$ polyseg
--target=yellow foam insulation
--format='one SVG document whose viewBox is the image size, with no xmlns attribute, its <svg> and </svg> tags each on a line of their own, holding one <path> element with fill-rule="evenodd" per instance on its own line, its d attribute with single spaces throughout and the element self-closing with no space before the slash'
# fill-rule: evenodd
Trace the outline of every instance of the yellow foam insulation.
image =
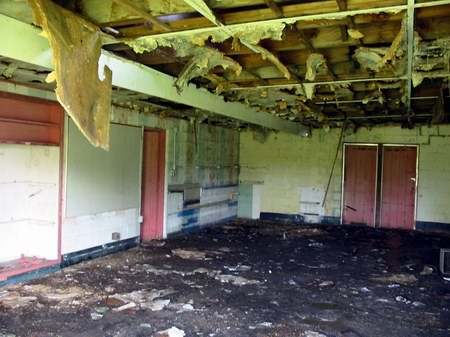
<svg viewBox="0 0 450 337">
<path fill-rule="evenodd" d="M 232 59 L 227 57 L 215 49 L 209 48 L 196 48 L 192 58 L 179 75 L 179 76 L 175 83 L 178 92 L 181 92 L 184 87 L 186 87 L 191 79 L 208 74 L 211 69 L 219 66 L 225 69 L 232 69 L 236 74 L 240 74 L 242 67 Z"/>
<path fill-rule="evenodd" d="M 402 24 L 399 32 L 389 48 L 371 48 L 361 47 L 356 50 L 355 55 L 356 58 L 359 63 L 366 68 L 378 72 L 382 70 L 389 62 L 395 66 L 397 60 L 403 57 L 405 53 L 406 39 L 406 17 L 403 17 Z"/>
<path fill-rule="evenodd" d="M 347 28 L 348 35 L 353 38 L 356 39 L 360 39 L 364 37 L 364 35 L 359 31 L 357 29 L 349 28 L 348 30 Z"/>
<path fill-rule="evenodd" d="M 211 42 L 220 43 L 232 37 L 235 41 L 239 40 L 246 44 L 250 45 L 253 49 L 261 54 L 263 58 L 271 61 L 283 74 L 286 78 L 290 79 L 291 75 L 288 69 L 271 53 L 267 50 L 257 45 L 261 39 L 281 40 L 285 24 L 283 23 L 277 23 L 256 26 L 252 25 L 235 27 L 223 27 L 223 29 L 211 31 L 205 31 L 183 35 L 147 36 L 124 42 L 131 46 L 135 52 L 140 53 L 153 51 L 160 47 L 169 47 L 174 49 L 176 57 L 192 57 L 191 61 L 185 67 L 175 84 L 179 92 L 186 86 L 191 79 L 200 76 L 205 76 L 215 67 L 220 66 L 226 69 L 232 69 L 238 76 L 242 69 L 239 64 L 219 51 L 204 46 L 209 39 Z M 221 91 L 221 88 L 215 91 Z"/>
<path fill-rule="evenodd" d="M 52 52 L 52 61 L 55 69 L 52 77 L 57 81 L 56 94 L 58 100 L 84 135 L 92 145 L 108 150 L 109 146 L 109 134 L 110 122 L 112 71 L 106 66 L 103 71 L 104 79 L 100 80 L 98 76 L 98 61 L 100 56 L 102 43 L 101 38 L 101 31 L 95 26 L 48 0 L 28 0 L 33 10 L 35 24 L 41 27 L 50 44 Z"/>
<path fill-rule="evenodd" d="M 151 52 L 159 47 L 179 47 L 180 43 L 178 41 L 184 42 L 188 41 L 192 44 L 199 46 L 204 46 L 206 41 L 210 39 L 213 42 L 221 43 L 231 37 L 235 37 L 254 45 L 265 39 L 280 40 L 282 39 L 283 31 L 286 25 L 285 23 L 274 23 L 276 24 L 253 25 L 234 27 L 225 27 L 219 30 L 203 31 L 196 33 L 190 33 L 185 35 L 177 34 L 172 36 L 165 34 L 162 36 L 147 36 L 136 39 L 132 41 L 124 41 L 133 48 L 135 52 L 141 53 L 145 51 Z"/>
<path fill-rule="evenodd" d="M 307 59 L 307 69 L 305 77 L 305 79 L 313 82 L 318 74 L 326 74 L 328 69 L 326 63 L 326 61 L 323 55 L 318 53 L 310 53 Z"/>
</svg>

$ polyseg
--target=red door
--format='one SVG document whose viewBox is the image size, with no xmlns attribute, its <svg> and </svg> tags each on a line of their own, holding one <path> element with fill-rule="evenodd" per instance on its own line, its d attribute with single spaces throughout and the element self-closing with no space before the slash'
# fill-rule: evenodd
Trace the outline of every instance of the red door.
<svg viewBox="0 0 450 337">
<path fill-rule="evenodd" d="M 415 194 L 417 149 L 416 147 L 396 146 L 388 146 L 383 148 L 383 160 L 382 183 L 380 227 L 410 229 L 414 229 Z"/>
<path fill-rule="evenodd" d="M 375 226 L 376 185 L 377 167 L 377 146 L 345 145 L 344 187 L 343 206 L 343 224 L 365 224 L 369 226 Z"/>
<path fill-rule="evenodd" d="M 163 221 L 164 199 L 164 184 L 165 140 L 165 132 L 161 131 L 145 130 L 144 134 L 143 155 L 142 193 L 142 199 L 141 212 L 143 217 L 143 221 L 141 225 L 141 240 L 159 239 L 163 237 Z"/>
</svg>

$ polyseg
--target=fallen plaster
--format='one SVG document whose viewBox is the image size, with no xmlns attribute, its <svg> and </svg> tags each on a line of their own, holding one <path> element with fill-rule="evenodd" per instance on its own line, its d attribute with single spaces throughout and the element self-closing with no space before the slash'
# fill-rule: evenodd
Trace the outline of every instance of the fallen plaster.
<svg viewBox="0 0 450 337">
<path fill-rule="evenodd" d="M 29 2 L 33 10 L 35 24 L 43 28 L 43 33 L 49 40 L 52 52 L 52 61 L 55 70 L 49 77 L 49 81 L 57 80 L 56 95 L 59 102 L 65 109 L 80 130 L 92 145 L 108 150 L 109 146 L 109 139 L 112 73 L 108 66 L 103 69 L 104 80 L 99 79 L 98 72 L 99 68 L 98 63 L 102 45 L 101 32 L 99 28 L 50 1 L 42 0 L 30 0 Z"/>
</svg>

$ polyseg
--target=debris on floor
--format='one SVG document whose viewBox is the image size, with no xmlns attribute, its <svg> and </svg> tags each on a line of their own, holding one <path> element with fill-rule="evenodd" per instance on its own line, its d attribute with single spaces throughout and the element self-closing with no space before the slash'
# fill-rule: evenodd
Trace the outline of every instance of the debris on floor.
<svg viewBox="0 0 450 337">
<path fill-rule="evenodd" d="M 232 275 L 217 275 L 215 278 L 221 282 L 224 283 L 230 283 L 234 285 L 241 286 L 246 285 L 257 284 L 261 283 L 260 281 L 256 280 L 252 280 L 244 278 L 244 277 Z"/>
<path fill-rule="evenodd" d="M 450 285 L 438 271 L 439 249 L 450 246 L 449 236 L 348 226 L 311 226 L 261 221 L 235 221 L 169 240 L 146 243 L 140 247 L 76 265 L 39 279 L 0 288 L 0 336 L 67 336 L 100 337 L 104 336 L 131 337 L 145 336 L 176 337 L 184 336 L 223 337 L 373 337 L 407 336 L 412 337 L 447 337 L 450 333 Z"/>
<path fill-rule="evenodd" d="M 190 249 L 174 249 L 173 251 L 172 249 L 172 254 L 176 256 L 180 257 L 184 259 L 195 260 L 204 260 L 206 257 L 205 253 L 196 250 Z"/>
<path fill-rule="evenodd" d="M 157 332 L 157 337 L 183 337 L 186 335 L 184 331 L 179 329 L 175 327 L 171 327 L 171 328 L 166 330 Z"/>
<path fill-rule="evenodd" d="M 374 277 L 372 278 L 373 280 L 385 283 L 391 283 L 405 285 L 409 285 L 414 283 L 417 282 L 417 278 L 413 275 L 409 274 L 395 274 L 391 275 Z"/>
<path fill-rule="evenodd" d="M 14 309 L 19 308 L 25 306 L 27 306 L 33 302 L 37 301 L 37 297 L 33 296 L 21 296 L 19 293 L 15 292 L 4 291 L 0 291 L 0 305 L 5 307 L 8 308 Z"/>
</svg>

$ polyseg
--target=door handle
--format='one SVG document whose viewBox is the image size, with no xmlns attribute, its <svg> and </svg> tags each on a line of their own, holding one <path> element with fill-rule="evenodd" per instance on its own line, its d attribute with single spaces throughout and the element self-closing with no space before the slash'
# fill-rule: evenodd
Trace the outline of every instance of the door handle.
<svg viewBox="0 0 450 337">
<path fill-rule="evenodd" d="M 416 178 L 414 177 L 409 178 L 412 179 L 410 180 L 416 182 Z"/>
<path fill-rule="evenodd" d="M 357 209 L 354 208 L 350 206 L 346 205 L 345 206 L 345 207 L 353 211 L 357 212 Z"/>
</svg>

